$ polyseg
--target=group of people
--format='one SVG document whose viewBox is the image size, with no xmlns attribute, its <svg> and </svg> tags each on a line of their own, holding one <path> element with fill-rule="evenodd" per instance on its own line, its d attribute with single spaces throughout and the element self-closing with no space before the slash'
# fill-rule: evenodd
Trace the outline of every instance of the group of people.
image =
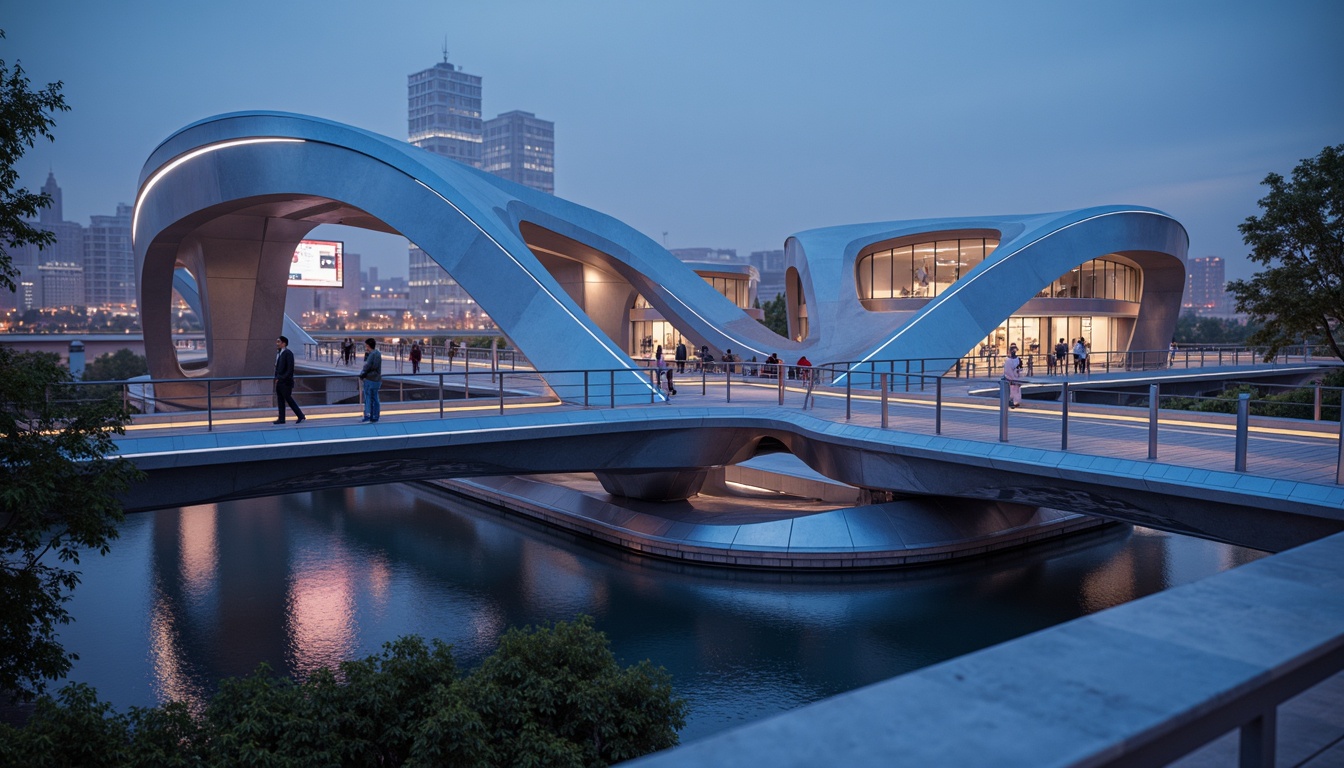
<svg viewBox="0 0 1344 768">
<path fill-rule="evenodd" d="M 295 376 L 295 361 L 286 336 L 282 335 L 277 337 L 275 344 L 277 351 L 273 384 L 278 404 L 278 418 L 272 424 L 281 425 L 286 424 L 286 406 L 295 414 L 297 424 L 303 423 L 306 418 L 293 396 Z M 362 422 L 378 422 L 380 418 L 380 392 L 382 376 L 382 357 L 374 338 L 369 338 L 364 341 L 365 350 L 362 367 L 359 377 L 362 383 L 364 405 Z M 354 347 L 353 341 L 348 337 L 342 345 L 343 361 L 348 362 L 353 359 Z M 413 353 L 419 345 L 413 345 Z"/>
<path fill-rule="evenodd" d="M 1075 340 L 1071 350 L 1064 338 L 1060 338 L 1048 356 L 1048 371 L 1050 375 L 1066 373 L 1066 358 L 1071 353 L 1073 357 L 1073 372 L 1088 374 L 1088 348 L 1085 339 L 1081 338 Z M 1017 344 L 1010 344 L 1007 356 L 1004 360 L 1002 378 L 1009 383 L 1009 408 L 1017 408 L 1021 403 L 1021 383 L 1028 376 L 1032 375 L 1029 358 L 1026 362 L 1026 369 L 1024 373 L 1024 360 L 1019 356 Z"/>
<path fill-rule="evenodd" d="M 1067 360 L 1072 354 L 1072 372 L 1085 374 L 1089 372 L 1089 349 L 1085 340 L 1081 337 L 1073 341 L 1072 347 L 1067 343 L 1064 338 L 1060 338 L 1047 358 L 1048 372 L 1051 376 L 1057 374 L 1063 375 L 1068 373 L 1069 369 Z"/>
<path fill-rule="evenodd" d="M 776 378 L 785 364 L 776 353 L 772 353 L 763 363 L 758 364 L 754 356 L 749 363 L 744 363 L 729 349 L 725 349 L 722 361 L 717 361 L 707 345 L 701 347 L 696 356 L 696 370 L 707 372 L 716 372 L 716 362 L 722 362 L 724 371 L 730 374 L 740 372 L 745 376 L 754 375 L 767 378 Z M 657 345 L 650 363 L 655 371 L 655 383 L 661 390 L 665 384 L 668 395 L 675 395 L 677 391 L 674 384 L 674 372 L 678 374 L 685 373 L 688 360 L 688 351 L 684 343 L 678 343 L 673 353 L 671 362 L 664 359 L 664 347 Z M 788 367 L 786 376 L 791 379 L 808 380 L 812 364 L 804 354 L 794 366 Z"/>
</svg>

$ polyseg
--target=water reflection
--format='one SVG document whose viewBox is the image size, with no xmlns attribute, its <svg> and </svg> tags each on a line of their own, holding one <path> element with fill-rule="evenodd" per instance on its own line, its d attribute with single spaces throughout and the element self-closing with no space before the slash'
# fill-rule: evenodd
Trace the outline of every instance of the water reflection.
<svg viewBox="0 0 1344 768">
<path fill-rule="evenodd" d="M 907 571 L 814 574 L 726 571 L 624 555 L 417 488 L 380 485 L 133 515 L 113 552 L 143 553 L 149 573 L 132 556 L 84 559 L 85 583 L 70 606 L 77 622 L 62 635 L 81 657 L 71 677 L 91 683 L 119 707 L 170 698 L 200 701 L 220 677 L 247 674 L 262 660 L 284 673 L 306 674 L 321 666 L 376 652 L 383 643 L 410 632 L 451 642 L 461 662 L 470 666 L 491 650 L 505 628 L 590 613 L 626 663 L 648 658 L 669 669 L 693 707 L 686 740 L 965 653 L 1252 560 L 1258 552 L 1149 531 L 1114 528 L 979 562 Z M 124 596 L 112 630 L 95 601 L 108 590 Z M 148 601 L 124 599 L 143 590 Z"/>
</svg>

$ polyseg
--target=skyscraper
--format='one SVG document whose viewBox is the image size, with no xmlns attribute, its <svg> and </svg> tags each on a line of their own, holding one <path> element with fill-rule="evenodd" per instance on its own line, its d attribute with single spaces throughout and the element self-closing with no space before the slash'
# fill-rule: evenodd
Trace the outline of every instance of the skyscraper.
<svg viewBox="0 0 1344 768">
<path fill-rule="evenodd" d="M 1224 261 L 1220 258 L 1213 256 L 1188 259 L 1187 283 L 1184 299 L 1182 303 L 1183 308 L 1200 315 L 1220 315 L 1227 314 L 1227 305 L 1225 267 Z"/>
<path fill-rule="evenodd" d="M 118 203 L 115 216 L 94 215 L 84 237 L 84 277 L 87 303 L 92 306 L 134 304 L 137 296 L 134 272 L 134 257 L 131 242 L 131 228 L 132 206 Z"/>
<path fill-rule="evenodd" d="M 538 119 L 533 113 L 515 110 L 500 115 L 485 122 L 485 135 L 483 168 L 490 173 L 534 189 L 550 194 L 554 194 L 554 122 Z"/>
<path fill-rule="evenodd" d="M 446 49 L 442 62 L 408 76 L 408 140 L 417 147 L 547 193 L 554 194 L 554 123 L 539 119 L 531 112 L 511 111 L 486 122 L 482 120 L 482 77 L 466 73 L 449 62 Z M 408 258 L 408 269 L 411 311 L 428 317 L 452 321 L 454 328 L 476 308 L 474 302 L 430 256 L 412 244 Z"/>
<path fill-rule="evenodd" d="M 57 184 L 53 173 L 49 172 L 48 178 L 41 191 L 51 198 L 51 205 L 40 210 L 36 228 L 52 233 L 55 237 L 55 242 L 39 250 L 35 245 L 27 244 L 12 252 L 13 264 L 18 267 L 36 267 L 42 264 L 56 262 L 71 264 L 83 264 L 83 228 L 79 223 L 64 221 L 62 191 Z"/>
<path fill-rule="evenodd" d="M 483 139 L 482 104 L 482 78 L 465 72 L 448 62 L 446 49 L 443 61 L 429 68 L 408 76 L 408 135 L 410 143 L 434 153 L 476 167 L 481 167 Z"/>
</svg>

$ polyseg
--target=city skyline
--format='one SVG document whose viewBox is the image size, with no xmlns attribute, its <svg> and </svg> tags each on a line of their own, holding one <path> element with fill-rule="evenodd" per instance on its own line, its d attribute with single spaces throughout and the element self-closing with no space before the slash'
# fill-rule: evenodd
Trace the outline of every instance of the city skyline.
<svg viewBox="0 0 1344 768">
<path fill-rule="evenodd" d="M 143 1 L 108 15 L 62 13 L 60 4 L 15 7 L 3 23 L 0 59 L 21 62 L 35 86 L 62 79 L 72 112 L 57 115 L 56 144 L 39 143 L 19 164 L 22 186 L 36 191 L 53 169 L 65 192 L 66 220 L 83 221 L 132 201 L 140 167 L 157 142 L 193 120 L 240 109 L 279 109 L 341 120 L 393 137 L 405 136 L 405 77 L 440 56 L 446 32 L 449 60 L 488 80 L 485 114 L 531 111 L 565 127 L 560 196 L 611 214 L 668 246 L 774 250 L 792 233 L 841 221 L 905 219 L 1013 210 L 1026 213 L 1105 203 L 1147 204 L 1169 212 L 1190 230 L 1192 257 L 1219 256 L 1233 279 L 1254 273 L 1235 225 L 1257 212 L 1266 173 L 1288 174 L 1299 161 L 1340 140 L 1344 103 L 1320 95 L 1342 92 L 1344 55 L 1329 39 L 1344 15 L 1337 3 L 1302 2 L 1271 8 L 1251 3 L 1126 4 L 1122 9 L 1035 2 L 1009 9 L 990 4 L 894 8 L 865 2 L 825 9 L 804 4 L 652 7 L 595 2 L 557 7 L 534 3 L 452 8 L 412 2 L 392 15 L 353 5 L 338 15 L 313 2 L 266 8 L 267 25 L 253 23 L 261 4 L 189 9 Z M 407 253 L 398 238 L 360 233 L 338 237 L 385 273 L 405 274 Z"/>
</svg>

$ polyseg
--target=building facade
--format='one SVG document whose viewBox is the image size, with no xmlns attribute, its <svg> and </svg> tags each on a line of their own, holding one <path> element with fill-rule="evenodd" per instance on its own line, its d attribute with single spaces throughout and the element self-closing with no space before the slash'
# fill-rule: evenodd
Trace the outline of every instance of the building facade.
<svg viewBox="0 0 1344 768">
<path fill-rule="evenodd" d="M 84 236 L 84 255 L 86 303 L 91 306 L 135 305 L 137 298 L 134 253 L 132 247 L 132 205 L 118 204 L 115 216 L 97 215 L 91 217 L 91 223 Z"/>
<path fill-rule="evenodd" d="M 444 60 L 431 67 L 408 76 L 408 140 L 414 145 L 438 155 L 475 167 L 481 167 L 483 143 L 482 94 L 482 77 L 468 73 L 448 62 L 445 50 Z"/>
<path fill-rule="evenodd" d="M 1203 316 L 1221 316 L 1230 314 L 1230 304 L 1226 289 L 1225 263 L 1222 258 L 1210 256 L 1190 259 L 1188 265 L 1186 288 L 1182 304 L 1184 310 Z"/>
<path fill-rule="evenodd" d="M 40 278 L 41 300 L 41 308 L 83 308 L 85 304 L 85 283 L 83 266 L 71 263 L 49 262 L 37 267 Z"/>
<path fill-rule="evenodd" d="M 554 122 L 538 119 L 533 113 L 514 110 L 485 121 L 484 170 L 500 177 L 549 194 L 554 194 Z"/>
</svg>

